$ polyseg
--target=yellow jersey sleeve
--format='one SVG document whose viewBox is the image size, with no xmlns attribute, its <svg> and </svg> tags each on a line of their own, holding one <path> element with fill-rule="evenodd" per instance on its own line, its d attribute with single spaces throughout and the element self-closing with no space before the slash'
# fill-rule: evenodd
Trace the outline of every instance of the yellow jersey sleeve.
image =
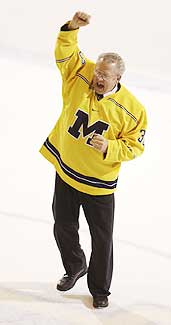
<svg viewBox="0 0 171 325">
<path fill-rule="evenodd" d="M 57 67 L 58 67 L 60 71 L 62 76 L 63 82 L 67 80 L 76 74 L 77 72 L 86 62 L 85 58 L 83 54 L 80 50 L 78 46 L 77 40 L 77 36 L 79 29 L 75 29 L 77 30 L 60 31 L 55 45 L 55 56 Z"/>
<path fill-rule="evenodd" d="M 130 129 L 127 129 L 118 139 L 112 140 L 108 139 L 108 147 L 106 155 L 104 155 L 104 161 L 107 162 L 113 163 L 117 161 L 117 162 L 128 161 L 133 159 L 142 154 L 144 150 L 144 141 L 147 125 L 147 119 L 146 112 L 143 108 L 142 110 L 139 118 L 137 121 L 137 125 Z"/>
</svg>

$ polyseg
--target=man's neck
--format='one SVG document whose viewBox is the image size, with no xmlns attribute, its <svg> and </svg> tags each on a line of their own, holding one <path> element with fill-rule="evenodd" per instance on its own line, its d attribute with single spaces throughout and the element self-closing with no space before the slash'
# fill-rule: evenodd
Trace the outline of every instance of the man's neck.
<svg viewBox="0 0 171 325">
<path fill-rule="evenodd" d="M 103 94 L 103 98 L 104 97 L 111 94 L 116 93 L 118 89 L 118 84 L 117 84 L 112 88 L 113 89 L 108 92 Z"/>
</svg>

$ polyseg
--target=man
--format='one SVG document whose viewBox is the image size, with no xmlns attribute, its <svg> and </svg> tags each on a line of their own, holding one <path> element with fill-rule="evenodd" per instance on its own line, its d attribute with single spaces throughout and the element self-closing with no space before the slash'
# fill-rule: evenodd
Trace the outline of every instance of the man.
<svg viewBox="0 0 171 325">
<path fill-rule="evenodd" d="M 57 285 L 57 290 L 66 291 L 71 289 L 79 278 L 87 273 L 88 288 L 93 298 L 93 307 L 98 308 L 108 307 L 108 299 L 113 269 L 113 247 L 114 193 L 116 189 L 121 162 L 133 159 L 141 154 L 144 149 L 144 138 L 146 127 L 146 116 L 145 109 L 131 93 L 119 82 L 125 69 L 124 63 L 121 57 L 115 53 L 104 53 L 99 56 L 96 65 L 82 54 L 77 45 L 77 35 L 80 27 L 89 24 L 90 16 L 82 12 L 76 12 L 71 21 L 69 21 L 62 27 L 58 37 L 55 49 L 56 62 L 62 77 L 63 110 L 55 126 L 40 149 L 41 154 L 54 165 L 56 172 L 55 187 L 52 207 L 54 218 L 54 234 L 56 242 L 60 251 L 62 260 L 66 273 Z M 84 253 L 80 246 L 78 233 L 79 225 L 79 211 L 81 204 L 89 226 L 92 242 L 92 250 L 88 268 Z"/>
</svg>

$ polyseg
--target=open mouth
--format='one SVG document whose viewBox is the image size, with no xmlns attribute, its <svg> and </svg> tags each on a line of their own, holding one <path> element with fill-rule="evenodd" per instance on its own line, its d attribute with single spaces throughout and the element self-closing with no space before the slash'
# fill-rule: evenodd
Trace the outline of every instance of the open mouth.
<svg viewBox="0 0 171 325">
<path fill-rule="evenodd" d="M 104 85 L 102 83 L 98 82 L 97 81 L 96 85 L 98 89 L 102 91 L 104 89 Z"/>
</svg>

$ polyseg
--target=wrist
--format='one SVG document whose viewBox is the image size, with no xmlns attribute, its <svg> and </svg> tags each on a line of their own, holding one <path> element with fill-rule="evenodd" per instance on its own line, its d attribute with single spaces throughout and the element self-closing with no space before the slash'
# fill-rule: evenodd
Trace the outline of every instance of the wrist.
<svg viewBox="0 0 171 325">
<path fill-rule="evenodd" d="M 78 29 L 79 27 L 77 24 L 72 21 L 71 20 L 68 24 L 69 31 L 70 30 Z"/>
</svg>

